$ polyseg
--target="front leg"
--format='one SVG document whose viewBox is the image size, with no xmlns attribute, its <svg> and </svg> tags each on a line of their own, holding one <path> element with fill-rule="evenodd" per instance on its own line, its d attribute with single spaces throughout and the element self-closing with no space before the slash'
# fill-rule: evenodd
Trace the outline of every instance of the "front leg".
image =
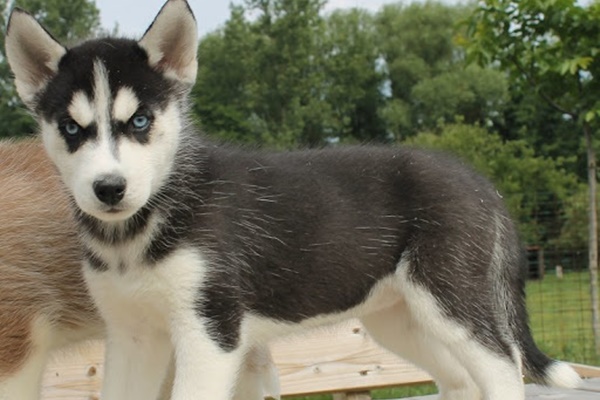
<svg viewBox="0 0 600 400">
<path fill-rule="evenodd" d="M 106 346 L 104 379 L 101 393 L 103 400 L 156 400 L 161 390 L 162 383 L 165 378 L 173 353 L 167 325 L 168 303 L 153 300 L 162 298 L 157 293 L 157 286 L 151 274 L 132 274 L 128 276 L 115 271 L 97 271 L 87 266 L 84 270 L 85 279 L 91 294 L 106 325 Z"/>
<path fill-rule="evenodd" d="M 280 399 L 280 392 L 279 377 L 277 369 L 272 359 L 268 346 L 264 345 L 255 345 L 249 349 L 245 356 L 244 362 L 238 375 L 238 380 L 235 393 L 233 400 L 262 400 L 266 397 Z"/>
<path fill-rule="evenodd" d="M 172 354 L 172 347 L 168 337 L 164 332 L 145 332 L 139 336 L 128 330 L 113 327 L 109 327 L 106 347 L 105 374 L 102 390 L 102 400 L 150 400 L 157 399 L 161 391 L 161 385 L 166 376 Z"/>
<path fill-rule="evenodd" d="M 172 340 L 175 348 L 176 372 L 171 400 L 228 400 L 232 399 L 240 367 L 244 360 L 244 350 L 241 346 L 234 349 L 225 349 L 209 335 L 207 323 L 193 313 L 174 323 Z"/>
</svg>

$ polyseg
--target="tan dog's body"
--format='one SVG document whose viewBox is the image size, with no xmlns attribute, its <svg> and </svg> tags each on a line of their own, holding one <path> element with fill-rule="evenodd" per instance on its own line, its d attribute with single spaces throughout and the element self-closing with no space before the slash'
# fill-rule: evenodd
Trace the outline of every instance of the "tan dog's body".
<svg viewBox="0 0 600 400">
<path fill-rule="evenodd" d="M 33 400 L 39 398 L 42 375 L 50 354 L 57 349 L 104 336 L 104 327 L 89 297 L 83 278 L 78 240 L 68 198 L 40 142 L 29 140 L 17 142 L 8 141 L 0 142 L 0 400 Z M 241 376 L 238 399 L 257 400 L 266 394 L 277 395 L 277 378 L 267 350 L 258 347 L 248 355 L 246 367 Z"/>
<path fill-rule="evenodd" d="M 51 351 L 72 343 L 101 336 L 103 328 L 85 288 L 80 266 L 80 258 L 75 230 L 70 211 L 68 198 L 53 167 L 47 159 L 42 147 L 37 141 L 0 142 L 0 399 L 37 399 L 43 369 Z"/>
</svg>

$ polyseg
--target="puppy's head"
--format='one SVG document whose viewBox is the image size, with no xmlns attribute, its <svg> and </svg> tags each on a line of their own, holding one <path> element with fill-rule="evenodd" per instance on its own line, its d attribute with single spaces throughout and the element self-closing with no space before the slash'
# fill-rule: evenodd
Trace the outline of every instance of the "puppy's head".
<svg viewBox="0 0 600 400">
<path fill-rule="evenodd" d="M 64 182 L 82 211 L 103 221 L 120 221 L 131 217 L 157 192 L 171 171 L 172 162 L 179 143 L 179 134 L 185 121 L 185 99 L 196 78 L 197 27 L 192 12 L 185 0 L 168 0 L 140 41 L 121 39 L 103 39 L 91 40 L 72 48 L 63 47 L 30 15 L 19 9 L 12 11 L 6 37 L 6 55 L 14 74 L 17 92 L 39 121 L 46 150 L 60 172 Z"/>
</svg>

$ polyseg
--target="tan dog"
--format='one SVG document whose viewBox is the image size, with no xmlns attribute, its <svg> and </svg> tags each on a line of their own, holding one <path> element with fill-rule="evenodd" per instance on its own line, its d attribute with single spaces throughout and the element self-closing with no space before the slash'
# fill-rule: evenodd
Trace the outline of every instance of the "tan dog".
<svg viewBox="0 0 600 400">
<path fill-rule="evenodd" d="M 87 340 L 104 337 L 103 325 L 88 295 L 81 270 L 81 257 L 69 200 L 56 173 L 39 142 L 29 140 L 18 142 L 0 142 L 0 400 L 33 400 L 39 398 L 42 375 L 49 356 L 55 350 Z M 267 349 L 255 348 L 248 355 L 245 369 L 240 377 L 237 398 L 257 400 L 267 395 L 276 396 L 278 391 L 277 377 Z"/>
</svg>

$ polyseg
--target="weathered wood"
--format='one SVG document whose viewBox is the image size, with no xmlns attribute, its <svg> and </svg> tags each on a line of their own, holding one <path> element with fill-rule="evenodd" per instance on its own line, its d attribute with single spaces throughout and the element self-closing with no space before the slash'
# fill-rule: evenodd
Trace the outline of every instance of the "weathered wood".
<svg viewBox="0 0 600 400">
<path fill-rule="evenodd" d="M 280 375 L 282 393 L 286 395 L 363 391 L 375 388 L 406 385 L 431 381 L 430 376 L 421 370 L 382 349 L 369 338 L 358 321 L 353 320 L 332 328 L 315 330 L 305 334 L 276 342 L 271 347 L 274 360 L 277 365 Z M 59 360 L 51 365 L 45 377 L 44 386 L 44 400 L 74 399 L 84 399 L 89 400 L 90 396 L 98 396 L 98 390 L 102 375 L 103 345 L 95 344 L 83 349 L 70 359 Z M 92 367 L 95 372 L 91 377 L 89 372 Z"/>
<path fill-rule="evenodd" d="M 432 381 L 428 374 L 409 363 L 386 351 L 374 343 L 356 319 L 332 328 L 315 330 L 300 336 L 276 342 L 272 347 L 273 357 L 280 374 L 282 392 L 287 395 L 299 395 L 315 393 L 360 391 L 375 388 L 405 385 Z"/>
<path fill-rule="evenodd" d="M 368 336 L 358 321 L 354 320 L 331 328 L 312 331 L 308 333 L 276 342 L 271 347 L 274 359 L 280 374 L 282 395 L 298 395 L 320 393 L 346 393 L 345 400 L 365 400 L 369 390 L 376 388 L 407 385 L 432 381 L 427 374 L 376 345 Z M 98 400 L 102 374 L 103 344 L 93 343 L 68 356 L 57 358 L 45 374 L 43 396 L 43 400 Z M 534 386 L 528 388 L 528 399 L 539 399 L 540 393 L 552 393 L 554 399 L 587 399 L 583 395 L 599 397 L 600 387 L 600 379 L 586 381 L 584 387 L 577 391 L 562 391 Z M 581 375 L 587 377 L 600 377 L 600 368 L 577 364 L 572 364 Z M 564 394 L 572 397 L 559 397 Z M 336 399 L 345 399 L 339 395 Z"/>
<path fill-rule="evenodd" d="M 579 390 L 562 389 L 550 388 L 537 385 L 526 385 L 526 400 L 533 400 L 598 400 L 600 397 L 597 392 L 600 392 L 600 379 L 597 378 L 584 381 L 583 385 Z M 410 397 L 410 400 L 437 400 L 439 396 L 435 395 L 429 396 Z"/>
<path fill-rule="evenodd" d="M 103 345 L 98 342 L 81 347 L 71 354 L 57 357 L 47 370 L 44 380 L 43 400 L 98 400 L 103 373 Z"/>
<path fill-rule="evenodd" d="M 582 377 L 591 378 L 600 378 L 600 367 L 591 366 L 580 364 L 573 363 L 569 363 Z"/>
</svg>

